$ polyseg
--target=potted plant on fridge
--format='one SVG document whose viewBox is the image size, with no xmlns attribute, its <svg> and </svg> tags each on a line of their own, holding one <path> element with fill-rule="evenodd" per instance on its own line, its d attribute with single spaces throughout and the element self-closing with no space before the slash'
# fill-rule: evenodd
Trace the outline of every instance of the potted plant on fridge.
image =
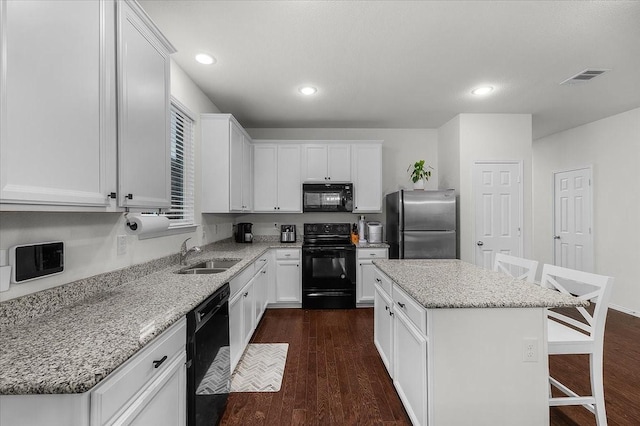
<svg viewBox="0 0 640 426">
<path fill-rule="evenodd" d="M 431 170 L 434 169 L 430 166 L 425 166 L 425 160 L 420 160 L 412 164 L 410 164 L 407 170 L 408 173 L 413 166 L 413 171 L 411 171 L 410 176 L 413 183 L 414 189 L 423 190 L 425 182 L 431 177 Z"/>
</svg>

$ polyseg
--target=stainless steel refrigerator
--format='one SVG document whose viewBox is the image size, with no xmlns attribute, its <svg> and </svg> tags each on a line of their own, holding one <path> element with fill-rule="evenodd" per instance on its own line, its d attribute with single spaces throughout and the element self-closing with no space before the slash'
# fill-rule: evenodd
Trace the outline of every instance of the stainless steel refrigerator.
<svg viewBox="0 0 640 426">
<path fill-rule="evenodd" d="M 431 191 L 423 190 L 409 191 L 403 190 L 386 195 L 386 225 L 387 241 L 390 246 L 389 257 L 393 259 L 456 259 L 456 198 L 454 189 Z"/>
</svg>

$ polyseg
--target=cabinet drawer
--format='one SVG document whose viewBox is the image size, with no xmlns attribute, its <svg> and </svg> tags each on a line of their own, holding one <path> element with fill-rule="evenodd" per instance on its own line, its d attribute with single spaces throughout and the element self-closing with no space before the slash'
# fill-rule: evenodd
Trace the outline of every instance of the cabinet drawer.
<svg viewBox="0 0 640 426">
<path fill-rule="evenodd" d="M 241 290 L 251 279 L 255 275 L 256 269 L 256 262 L 253 262 L 238 274 L 231 279 L 229 283 L 230 285 L 230 296 L 231 298 Z"/>
<path fill-rule="evenodd" d="M 374 283 L 382 288 L 386 293 L 389 298 L 392 294 L 392 282 L 390 278 L 389 278 L 376 267 L 374 270 Z"/>
<path fill-rule="evenodd" d="M 302 252 L 298 249 L 277 249 L 276 252 L 276 259 L 281 260 L 295 260 L 300 259 L 300 252 Z"/>
<path fill-rule="evenodd" d="M 182 318 L 159 336 L 151 343 L 145 347 L 111 374 L 91 391 L 91 408 L 92 426 L 103 425 L 120 411 L 127 407 L 137 393 L 143 389 L 146 383 L 163 373 L 170 364 L 173 358 L 178 357 L 185 351 L 186 337 L 186 318 Z M 161 360 L 166 357 L 156 369 L 153 362 Z"/>
<path fill-rule="evenodd" d="M 426 309 L 420 305 L 411 297 L 404 292 L 401 288 L 396 285 L 393 285 L 393 293 L 394 311 L 402 311 L 425 336 L 427 335 L 426 320 Z"/>
<path fill-rule="evenodd" d="M 368 249 L 361 249 L 357 248 L 357 255 L 358 259 L 385 259 L 388 257 L 387 253 L 387 249 L 382 248 Z"/>
</svg>

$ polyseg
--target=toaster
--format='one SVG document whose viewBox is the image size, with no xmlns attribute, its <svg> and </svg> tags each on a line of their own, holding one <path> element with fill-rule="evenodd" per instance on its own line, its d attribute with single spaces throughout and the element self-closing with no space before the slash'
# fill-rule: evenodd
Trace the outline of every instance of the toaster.
<svg viewBox="0 0 640 426">
<path fill-rule="evenodd" d="M 296 225 L 281 225 L 281 227 L 280 242 L 285 243 L 295 243 L 296 241 Z"/>
</svg>

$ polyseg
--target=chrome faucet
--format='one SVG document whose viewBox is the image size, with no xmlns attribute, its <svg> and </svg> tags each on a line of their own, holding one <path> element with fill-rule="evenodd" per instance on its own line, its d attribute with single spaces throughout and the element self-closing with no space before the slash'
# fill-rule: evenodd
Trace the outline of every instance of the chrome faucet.
<svg viewBox="0 0 640 426">
<path fill-rule="evenodd" d="M 188 255 L 193 252 L 194 253 L 198 253 L 202 251 L 199 247 L 195 246 L 187 250 L 187 241 L 191 239 L 192 238 L 187 238 L 182 244 L 180 250 L 180 264 L 182 265 L 186 265 L 186 260 Z"/>
</svg>

